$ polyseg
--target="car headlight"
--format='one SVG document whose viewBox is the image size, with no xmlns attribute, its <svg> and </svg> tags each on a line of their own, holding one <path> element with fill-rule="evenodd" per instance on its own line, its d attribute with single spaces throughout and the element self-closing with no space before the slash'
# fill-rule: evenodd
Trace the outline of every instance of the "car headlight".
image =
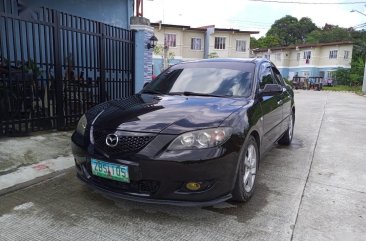
<svg viewBox="0 0 366 241">
<path fill-rule="evenodd" d="M 180 135 L 169 145 L 168 150 L 175 150 L 196 149 L 200 149 L 213 147 L 222 144 L 228 140 L 232 133 L 232 128 L 228 127 L 221 127 L 219 128 L 207 129 L 189 132 Z"/>
<path fill-rule="evenodd" d="M 86 128 L 87 124 L 87 120 L 85 114 L 80 118 L 80 119 L 77 126 L 76 130 L 79 134 L 84 135 L 85 133 Z"/>
</svg>

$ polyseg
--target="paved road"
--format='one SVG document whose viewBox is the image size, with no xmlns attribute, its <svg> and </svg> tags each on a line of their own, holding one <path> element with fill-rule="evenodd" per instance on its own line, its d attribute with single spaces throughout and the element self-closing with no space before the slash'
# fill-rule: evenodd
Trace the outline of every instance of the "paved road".
<svg viewBox="0 0 366 241">
<path fill-rule="evenodd" d="M 366 240 L 366 98 L 347 93 L 342 93 L 307 91 L 296 91 L 296 114 L 295 140 L 291 147 L 276 146 L 261 162 L 255 196 L 246 204 L 225 203 L 207 208 L 190 208 L 144 204 L 125 201 L 114 201 L 107 199 L 84 186 L 75 178 L 73 170 L 69 170 L 60 176 L 31 187 L 5 195 L 0 197 L 0 240 L 229 240 Z"/>
</svg>

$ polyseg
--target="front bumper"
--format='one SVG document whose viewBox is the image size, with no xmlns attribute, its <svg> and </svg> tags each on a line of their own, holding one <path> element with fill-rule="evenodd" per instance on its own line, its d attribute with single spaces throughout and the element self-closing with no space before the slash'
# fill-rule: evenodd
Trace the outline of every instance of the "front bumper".
<svg viewBox="0 0 366 241">
<path fill-rule="evenodd" d="M 201 153 L 194 155 L 196 160 L 192 161 L 183 161 L 185 155 L 189 157 L 193 153 L 179 154 L 160 155 L 161 158 L 152 159 L 139 153 L 126 156 L 119 156 L 109 157 L 93 151 L 91 145 L 87 148 L 82 148 L 72 141 L 72 148 L 75 159 L 78 178 L 96 190 L 113 197 L 148 203 L 155 203 L 185 206 L 209 206 L 230 199 L 236 178 L 238 153 L 223 147 L 223 150 L 217 151 L 211 150 L 210 153 L 216 153 L 214 158 L 206 159 L 199 155 L 205 155 L 207 158 L 207 150 Z M 90 159 L 93 158 L 104 161 L 128 166 L 130 179 L 130 183 L 124 183 L 95 176 L 92 174 Z M 190 191 L 184 188 L 185 184 L 190 181 L 207 183 L 207 187 L 202 190 L 196 191 Z"/>
</svg>

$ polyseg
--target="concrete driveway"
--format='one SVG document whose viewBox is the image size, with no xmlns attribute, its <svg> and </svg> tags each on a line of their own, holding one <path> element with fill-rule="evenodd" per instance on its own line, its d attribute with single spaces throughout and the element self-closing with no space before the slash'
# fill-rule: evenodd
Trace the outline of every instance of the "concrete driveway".
<svg viewBox="0 0 366 241">
<path fill-rule="evenodd" d="M 4 195 L 0 197 L 0 240 L 229 240 L 366 240 L 366 98 L 348 93 L 305 91 L 296 91 L 296 120 L 293 144 L 289 147 L 276 146 L 261 162 L 256 193 L 248 203 L 240 204 L 227 202 L 213 207 L 203 208 L 191 208 L 156 205 L 110 200 L 87 188 L 76 179 L 72 169 L 56 177 L 25 189 Z"/>
</svg>

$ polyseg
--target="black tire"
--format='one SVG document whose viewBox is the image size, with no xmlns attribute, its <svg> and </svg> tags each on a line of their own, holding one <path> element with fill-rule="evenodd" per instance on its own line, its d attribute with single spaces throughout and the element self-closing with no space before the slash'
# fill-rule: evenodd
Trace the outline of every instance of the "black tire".
<svg viewBox="0 0 366 241">
<path fill-rule="evenodd" d="M 283 135 L 278 141 L 279 144 L 282 145 L 290 145 L 292 141 L 294 128 L 294 124 L 295 120 L 294 117 L 294 113 L 293 113 L 290 115 L 291 121 L 289 121 L 289 126 Z M 291 129 L 290 127 L 291 124 Z"/>
<path fill-rule="evenodd" d="M 258 169 L 259 160 L 260 156 L 259 155 L 257 142 L 253 136 L 250 136 L 246 143 L 244 145 L 241 151 L 241 153 L 239 157 L 239 167 L 236 180 L 235 186 L 232 194 L 233 196 L 232 200 L 240 202 L 245 202 L 249 200 L 252 196 L 254 192 L 255 188 L 256 180 L 256 173 Z M 248 189 L 248 185 L 246 185 L 244 181 L 245 179 L 245 175 L 247 167 L 246 168 L 245 161 L 247 156 L 248 158 L 249 150 L 254 150 L 250 148 L 254 148 L 256 157 L 254 179 L 251 181 L 253 182 L 252 187 L 249 191 Z"/>
</svg>

